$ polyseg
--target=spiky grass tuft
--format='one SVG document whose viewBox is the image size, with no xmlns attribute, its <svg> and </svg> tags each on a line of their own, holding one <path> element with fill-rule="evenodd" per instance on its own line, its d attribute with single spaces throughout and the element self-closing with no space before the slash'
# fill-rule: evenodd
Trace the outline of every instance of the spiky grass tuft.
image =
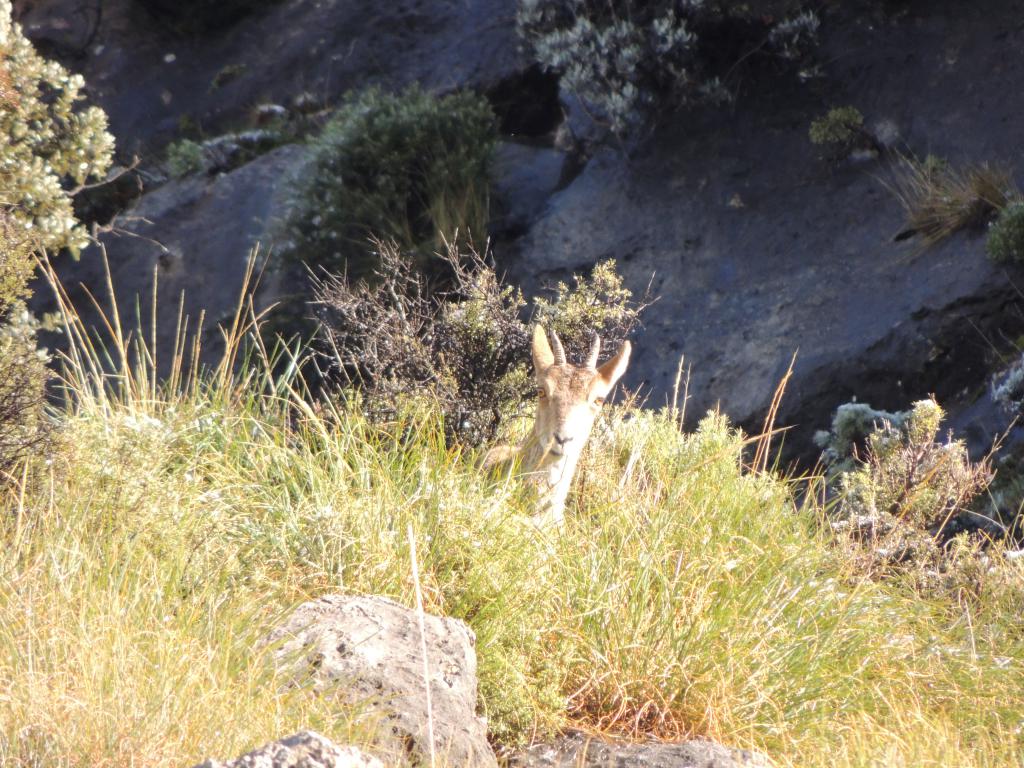
<svg viewBox="0 0 1024 768">
<path fill-rule="evenodd" d="M 934 245 L 959 231 L 982 227 L 1011 201 L 1020 197 L 1009 170 L 1002 166 L 985 163 L 956 168 L 943 161 L 930 156 L 923 161 L 910 156 L 901 156 L 893 178 L 887 185 L 903 207 L 906 217 L 905 235 L 920 235 L 925 248 Z"/>
</svg>

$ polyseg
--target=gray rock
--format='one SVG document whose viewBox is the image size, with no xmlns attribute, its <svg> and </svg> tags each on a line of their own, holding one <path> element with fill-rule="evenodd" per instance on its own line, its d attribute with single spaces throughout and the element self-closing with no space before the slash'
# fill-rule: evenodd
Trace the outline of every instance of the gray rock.
<svg viewBox="0 0 1024 768">
<path fill-rule="evenodd" d="M 209 759 L 193 768 L 385 768 L 380 760 L 350 746 L 341 747 L 313 731 L 304 731 L 267 744 L 235 759 L 226 762 Z"/>
<path fill-rule="evenodd" d="M 492 224 L 492 232 L 523 232 L 543 209 L 548 199 L 558 187 L 565 164 L 565 154 L 557 150 L 511 142 L 502 142 L 496 150 L 493 169 L 494 179 L 492 196 L 496 213 L 495 220 Z"/>
<path fill-rule="evenodd" d="M 300 605 L 285 624 L 271 633 L 267 641 L 279 645 L 274 651 L 275 662 L 299 685 L 312 678 L 316 691 L 329 692 L 372 713 L 379 724 L 374 744 L 389 763 L 407 755 L 427 764 L 430 746 L 420 631 L 416 612 L 383 597 L 331 595 Z M 486 726 L 475 714 L 477 693 L 475 635 L 462 621 L 426 615 L 425 627 L 435 755 L 448 766 L 496 766 L 496 760 L 486 737 Z"/>
<path fill-rule="evenodd" d="M 508 764 L 515 768 L 768 768 L 770 761 L 763 754 L 730 748 L 709 740 L 697 740 L 673 743 L 661 742 L 616 744 L 594 740 L 582 734 L 577 733 L 566 736 L 554 744 L 534 746 L 511 757 Z"/>
<path fill-rule="evenodd" d="M 154 275 L 157 280 L 157 343 L 161 373 L 166 374 L 174 339 L 180 295 L 184 292 L 184 312 L 190 319 L 189 330 L 195 330 L 201 311 L 206 310 L 202 338 L 205 361 L 215 360 L 221 349 L 221 338 L 216 324 L 230 319 L 236 307 L 250 250 L 259 243 L 264 258 L 273 246 L 274 219 L 287 208 L 289 180 L 301 172 L 308 152 L 303 146 L 294 145 L 277 148 L 231 172 L 211 177 L 197 176 L 171 181 L 146 194 L 118 220 L 118 229 L 102 237 L 109 259 L 118 304 L 128 331 L 134 327 L 134 308 L 140 300 L 142 318 L 146 318 L 147 340 Z M 96 323 L 98 319 L 80 285 L 85 283 L 106 307 L 106 282 L 97 248 L 91 247 L 76 264 L 64 259 L 60 265 L 61 279 L 87 322 Z M 258 308 L 271 304 L 288 287 L 276 284 L 274 276 L 264 280 L 258 297 Z M 51 311 L 49 292 L 40 291 L 32 306 L 35 311 Z"/>
</svg>

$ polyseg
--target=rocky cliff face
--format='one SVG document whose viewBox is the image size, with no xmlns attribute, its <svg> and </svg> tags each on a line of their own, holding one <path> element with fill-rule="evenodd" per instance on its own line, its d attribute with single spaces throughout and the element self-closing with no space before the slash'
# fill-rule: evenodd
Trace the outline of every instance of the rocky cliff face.
<svg viewBox="0 0 1024 768">
<path fill-rule="evenodd" d="M 189 120 L 211 134 L 246 124 L 253 107 L 265 100 L 289 105 L 301 93 L 328 105 L 349 89 L 373 83 L 396 86 L 416 81 L 437 90 L 471 86 L 491 95 L 505 134 L 495 187 L 495 255 L 510 277 L 530 291 L 612 256 L 638 292 L 651 280 L 661 300 L 648 311 L 627 384 L 646 388 L 650 405 L 662 405 L 671 390 L 680 355 L 692 371 L 688 414 L 695 419 L 716 403 L 747 428 L 757 428 L 794 353 L 798 356 L 778 422 L 796 427 L 785 439 L 792 454 L 813 457 L 809 434 L 826 425 L 835 406 L 853 397 L 893 410 L 932 392 L 949 407 L 955 421 L 981 448 L 1000 423 L 986 403 L 988 372 L 1024 328 L 1019 276 L 987 261 L 980 235 L 965 233 L 927 252 L 914 240 L 894 241 L 902 223 L 900 207 L 881 183 L 892 171 L 886 157 L 829 163 L 807 140 L 808 123 L 831 106 L 850 104 L 861 110 L 871 128 L 893 148 L 963 162 L 1000 161 L 1019 166 L 1024 67 L 1020 1 L 971 5 L 955 1 L 850 5 L 824 14 L 819 72 L 802 83 L 753 72 L 738 84 L 734 105 L 666 115 L 654 132 L 631 147 L 590 146 L 567 153 L 555 137 L 563 118 L 556 81 L 531 67 L 514 39 L 514 0 L 371 3 L 294 0 L 259 8 L 215 36 L 184 35 L 129 0 L 107 2 L 90 41 L 96 15 L 80 0 L 25 2 L 21 19 L 34 38 L 84 73 L 110 120 L 124 153 L 141 152 L 143 172 L 153 167 L 164 145 Z M 177 313 L 177 291 L 188 288 L 190 313 L 234 301 L 246 252 L 257 239 L 267 246 L 282 186 L 303 152 L 285 148 L 225 174 L 162 185 L 157 173 L 143 174 L 143 197 L 133 212 L 151 223 L 126 221 L 125 228 L 161 243 L 163 248 L 128 237 L 106 239 L 122 294 L 141 293 L 156 267 L 168 317 Z M 81 266 L 67 264 L 66 281 L 99 282 L 87 253 Z M 570 108 L 568 129 L 587 130 Z"/>
</svg>

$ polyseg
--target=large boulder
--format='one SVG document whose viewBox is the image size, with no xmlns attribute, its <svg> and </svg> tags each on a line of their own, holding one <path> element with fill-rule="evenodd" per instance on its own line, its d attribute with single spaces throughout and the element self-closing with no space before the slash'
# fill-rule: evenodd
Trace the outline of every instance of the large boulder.
<svg viewBox="0 0 1024 768">
<path fill-rule="evenodd" d="M 89 85 L 93 102 L 105 108 L 122 154 L 152 150 L 179 136 L 183 128 L 200 127 L 205 135 L 216 135 L 245 121 L 254 105 L 269 101 L 287 104 L 307 93 L 320 105 L 337 104 L 346 92 L 373 84 L 395 89 L 416 82 L 433 91 L 470 87 L 485 90 L 524 68 L 524 57 L 517 45 L 514 20 L 516 0 L 451 0 L 378 2 L 374 0 L 308 0 L 214 3 L 200 3 L 214 9 L 228 5 L 236 10 L 224 20 L 235 22 L 223 30 L 220 21 L 191 14 L 184 25 L 165 15 L 146 12 L 139 0 L 103 0 L 101 17 L 77 0 L 41 0 L 29 4 L 21 19 L 30 37 L 50 53 L 72 60 Z M 146 4 L 183 5 L 166 0 L 146 0 Z"/>
<path fill-rule="evenodd" d="M 385 768 L 380 760 L 350 746 L 339 746 L 315 732 L 305 731 L 267 744 L 233 760 L 225 761 L 209 759 L 199 764 L 193 768 Z"/>
<path fill-rule="evenodd" d="M 594 739 L 575 732 L 551 744 L 534 746 L 515 755 L 509 760 L 511 768 L 768 768 L 770 761 L 763 755 L 745 750 L 733 749 L 709 740 L 695 740 L 683 742 L 613 743 Z"/>
<path fill-rule="evenodd" d="M 426 652 L 433 732 L 428 729 L 428 703 L 418 613 L 384 597 L 330 595 L 299 606 L 284 625 L 271 632 L 267 642 L 277 645 L 273 655 L 280 669 L 298 685 L 312 679 L 315 690 L 338 697 L 347 704 L 356 705 L 369 714 L 368 720 L 377 724 L 375 748 L 389 764 L 404 757 L 428 764 L 432 739 L 435 754 L 445 765 L 482 767 L 498 765 L 486 737 L 486 726 L 476 714 L 477 693 L 475 635 L 461 620 L 424 615 Z"/>
<path fill-rule="evenodd" d="M 189 319 L 189 330 L 195 332 L 200 316 L 204 312 L 203 347 L 205 361 L 215 360 L 220 351 L 221 336 L 216 325 L 230 320 L 237 306 L 251 250 L 259 244 L 258 267 L 274 246 L 275 221 L 288 205 L 290 180 L 302 171 L 309 151 L 301 145 L 287 145 L 271 151 L 230 172 L 211 176 L 200 174 L 170 181 L 143 195 L 133 207 L 119 218 L 117 229 L 101 237 L 109 259 L 112 283 L 126 331 L 134 329 L 134 308 L 138 300 L 148 339 L 154 278 L 157 284 L 156 340 L 162 374 L 166 374 L 171 351 L 174 347 L 180 296 L 184 294 L 183 312 Z M 76 264 L 64 259 L 58 266 L 62 281 L 86 322 L 100 326 L 83 285 L 106 306 L 106 281 L 103 264 L 96 247 L 90 247 Z M 278 284 L 279 275 L 264 276 L 256 308 L 265 307 L 294 287 Z M 40 291 L 32 306 L 38 311 L 50 311 L 48 292 Z"/>
</svg>

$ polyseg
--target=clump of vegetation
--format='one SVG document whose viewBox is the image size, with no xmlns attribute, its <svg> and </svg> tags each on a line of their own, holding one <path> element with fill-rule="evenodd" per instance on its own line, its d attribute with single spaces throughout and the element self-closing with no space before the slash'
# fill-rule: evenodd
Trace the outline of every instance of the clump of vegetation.
<svg viewBox="0 0 1024 768">
<path fill-rule="evenodd" d="M 809 131 L 809 138 L 813 144 L 829 147 L 836 155 L 846 155 L 856 149 L 870 149 L 879 152 L 881 148 L 877 139 L 864 125 L 864 117 L 859 110 L 851 106 L 832 108 L 824 115 L 812 121 Z"/>
<path fill-rule="evenodd" d="M 1024 203 L 1018 200 L 1008 205 L 1001 210 L 996 220 L 990 227 L 986 241 L 986 249 L 989 256 L 994 260 L 1000 262 L 1024 262 Z"/>
<path fill-rule="evenodd" d="M 757 3 L 757 7 L 723 2 L 678 2 L 670 0 L 643 3 L 632 0 L 520 0 L 517 16 L 518 31 L 540 64 L 561 74 L 563 84 L 576 93 L 594 118 L 619 135 L 645 123 L 658 106 L 728 100 L 729 94 L 722 78 L 742 59 L 756 53 L 787 59 L 800 59 L 815 40 L 818 18 L 813 12 L 800 10 L 800 4 L 789 0 Z M 752 45 L 734 58 L 722 50 L 727 42 L 741 48 L 748 37 Z"/>
<path fill-rule="evenodd" d="M 640 314 L 651 302 L 650 286 L 638 301 L 634 303 L 632 292 L 624 286 L 613 260 L 607 259 L 596 264 L 589 276 L 573 275 L 573 287 L 561 281 L 555 286 L 551 299 L 539 295 L 534 302 L 535 319 L 556 332 L 565 345 L 570 357 L 575 353 L 581 358 L 586 354 L 593 333 L 598 332 L 608 353 L 613 352 L 639 325 Z"/>
<path fill-rule="evenodd" d="M 6 485 L 10 478 L 8 473 L 45 439 L 46 431 L 43 419 L 44 386 L 48 376 L 46 356 L 36 349 L 36 324 L 22 301 L 28 292 L 27 285 L 34 263 L 29 243 L 20 238 L 16 226 L 0 218 L 0 347 L 0 486 Z"/>
<path fill-rule="evenodd" d="M 992 381 L 991 392 L 993 400 L 1000 404 L 1007 410 L 1014 413 L 1024 410 L 1024 354 L 1002 373 L 994 377 Z"/>
<path fill-rule="evenodd" d="M 894 413 L 876 409 L 865 403 L 849 402 L 839 406 L 834 414 L 830 431 L 818 431 L 814 437 L 816 444 L 823 449 L 822 459 L 832 468 L 840 467 L 847 469 L 851 467 L 849 460 L 856 457 L 859 451 L 863 449 L 869 435 L 885 424 L 897 429 L 902 429 L 910 412 L 904 411 Z"/>
<path fill-rule="evenodd" d="M 200 172 L 204 170 L 204 154 L 202 145 L 198 142 L 188 139 L 182 139 L 171 143 L 167 149 L 167 169 L 171 176 L 178 178 Z"/>
<path fill-rule="evenodd" d="M 888 185 L 903 207 L 906 215 L 906 235 L 919 235 L 926 246 L 931 246 L 962 230 L 982 227 L 1019 195 L 1010 173 L 1006 168 L 985 163 L 958 168 L 933 160 L 921 161 L 911 157 L 901 157 L 894 181 Z"/>
<path fill-rule="evenodd" d="M 990 461 L 971 462 L 964 444 L 948 437 L 942 442 L 937 437 L 944 412 L 934 400 L 915 402 L 910 410 L 897 416 L 896 424 L 883 420 L 870 433 L 863 455 L 856 457 L 854 467 L 838 474 L 839 496 L 838 519 L 833 528 L 848 535 L 863 568 L 870 574 L 885 574 L 897 570 L 910 571 L 937 588 L 962 568 L 969 568 L 961 550 L 955 563 L 946 561 L 947 541 L 951 533 L 963 528 L 976 529 L 971 520 L 973 503 L 988 487 L 993 477 Z"/>
<path fill-rule="evenodd" d="M 19 25 L 12 21 L 10 0 L 1 0 L 0 9 L 0 134 L 5 139 L 0 144 L 0 198 L 17 240 L 32 240 L 32 248 L 56 251 L 67 247 L 75 257 L 88 242 L 88 234 L 75 217 L 71 197 L 89 181 L 103 178 L 111 166 L 114 139 L 107 131 L 106 114 L 97 107 L 78 109 L 84 82 L 81 76 L 71 74 L 56 62 L 46 60 L 36 52 Z"/>
<path fill-rule="evenodd" d="M 69 74 L 63 67 L 38 55 L 18 24 L 13 23 L 11 2 L 4 0 L 0 2 L 0 265 L 0 485 L 10 480 L 9 474 L 47 434 L 42 416 L 45 382 L 48 377 L 45 355 L 36 350 L 36 323 L 25 307 L 36 252 L 68 248 L 75 256 L 89 240 L 85 230 L 75 217 L 71 197 L 89 181 L 106 175 L 112 159 L 113 139 L 106 131 L 106 117 L 99 108 L 77 109 L 84 83 L 80 76 Z"/>
<path fill-rule="evenodd" d="M 199 142 L 184 138 L 174 142 L 167 149 L 167 171 L 174 177 L 181 177 L 197 173 L 213 173 L 229 171 L 267 152 L 288 140 L 288 134 L 272 129 L 255 129 L 226 134 Z"/>
<path fill-rule="evenodd" d="M 372 89 L 348 98 L 313 143 L 313 156 L 307 172 L 297 183 L 293 208 L 285 227 L 290 256 L 313 265 L 363 278 L 373 273 L 370 238 L 394 240 L 403 250 L 430 253 L 443 249 L 445 241 L 457 237 L 485 242 L 488 213 L 490 162 L 496 138 L 496 121 L 485 99 L 468 91 L 437 97 L 414 86 L 396 95 Z"/>
<path fill-rule="evenodd" d="M 526 304 L 519 290 L 501 284 L 490 263 L 472 251 L 461 251 L 452 243 L 438 257 L 448 276 L 443 289 L 416 270 L 413 261 L 393 243 L 378 243 L 379 266 L 374 280 L 353 280 L 344 275 L 320 279 L 315 292 L 334 367 L 345 383 L 360 388 L 368 412 L 376 419 L 392 419 L 403 402 L 427 400 L 442 413 L 449 441 L 475 446 L 494 437 L 501 425 L 533 399 L 535 388 L 529 368 L 529 329 L 520 318 Z M 552 301 L 538 300 L 535 314 L 561 333 L 570 353 L 585 354 L 594 330 L 600 331 L 607 352 L 614 352 L 639 323 L 639 315 L 647 304 L 646 297 L 637 304 L 609 260 L 598 265 L 590 279 L 577 276 L 575 290 L 560 284 Z"/>
</svg>

